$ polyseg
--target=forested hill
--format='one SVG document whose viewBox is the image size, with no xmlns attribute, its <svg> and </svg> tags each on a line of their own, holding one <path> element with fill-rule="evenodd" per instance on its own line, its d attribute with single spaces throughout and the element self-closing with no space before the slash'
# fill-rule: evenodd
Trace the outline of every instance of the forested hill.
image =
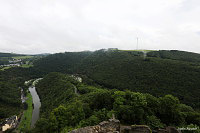
<svg viewBox="0 0 200 133">
<path fill-rule="evenodd" d="M 8 53 L 4 53 L 0 52 L 0 57 L 11 57 L 20 56 L 24 56 L 26 55 L 20 54 Z"/>
<path fill-rule="evenodd" d="M 61 72 L 72 73 L 76 73 L 80 64 L 83 59 L 92 54 L 92 52 L 68 52 L 64 53 L 59 53 L 51 55 L 50 55 L 46 57 L 36 61 L 34 64 L 35 68 L 39 70 L 47 73 L 50 72 Z"/>
<path fill-rule="evenodd" d="M 110 88 L 115 88 L 120 90 L 124 90 L 128 89 L 133 91 L 149 93 L 155 96 L 163 96 L 167 94 L 171 94 L 178 97 L 181 101 L 187 104 L 196 108 L 200 108 L 200 97 L 199 99 L 200 91 L 200 77 L 199 54 L 192 53 L 180 51 L 154 51 L 147 53 L 147 57 L 144 57 L 143 53 L 138 51 L 125 51 L 113 50 L 109 51 L 103 50 L 99 50 L 94 52 L 69 52 L 51 55 L 44 58 L 35 62 L 35 68 L 45 72 L 45 73 L 52 72 L 58 72 L 71 73 L 85 75 L 97 83 L 105 87 Z"/>
<path fill-rule="evenodd" d="M 159 57 L 165 59 L 181 60 L 182 61 L 193 62 L 200 63 L 200 54 L 189 52 L 182 51 L 172 50 L 162 50 L 158 51 L 153 51 L 146 54 L 150 57 Z"/>
<path fill-rule="evenodd" d="M 196 112 L 193 108 L 184 104 L 180 104 L 179 99 L 171 95 L 166 95 L 162 97 L 157 98 L 149 94 L 145 94 L 126 90 L 127 91 L 121 91 L 114 89 L 109 89 L 100 87 L 90 86 L 84 83 L 79 82 L 72 78 L 71 76 L 59 73 L 54 72 L 47 75 L 36 85 L 37 91 L 41 99 L 42 104 L 40 112 L 40 118 L 38 122 L 37 120 L 36 127 L 31 131 L 34 133 L 65 133 L 70 131 L 70 130 L 82 127 L 95 125 L 102 121 L 109 120 L 115 113 L 115 117 L 120 120 L 121 124 L 126 125 L 132 125 L 136 124 L 143 125 L 148 125 L 152 129 L 162 128 L 168 126 L 180 126 L 193 124 L 194 125 L 200 125 L 200 113 Z M 77 93 L 75 93 L 74 88 L 77 88 Z"/>
</svg>

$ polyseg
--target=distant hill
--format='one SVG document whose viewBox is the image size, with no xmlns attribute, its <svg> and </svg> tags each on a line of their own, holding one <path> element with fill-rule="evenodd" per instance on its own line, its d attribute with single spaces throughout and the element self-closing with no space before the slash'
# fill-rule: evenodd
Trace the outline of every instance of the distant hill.
<svg viewBox="0 0 200 133">
<path fill-rule="evenodd" d="M 200 54 L 189 52 L 174 50 L 162 50 L 158 51 L 152 51 L 146 54 L 150 57 L 158 57 L 164 59 L 168 59 L 179 60 L 183 61 L 192 62 L 200 63 Z"/>
<path fill-rule="evenodd" d="M 14 67 L 0 72 L 0 90 L 4 93 L 0 93 L 0 123 L 12 115 L 18 114 L 23 110 L 23 106 L 20 100 L 20 91 L 22 87 L 26 93 L 27 87 L 23 85 L 25 81 L 37 78 L 43 78 L 36 86 L 42 105 L 40 109 L 40 118 L 35 127 L 29 132 L 67 132 L 76 128 L 95 125 L 102 121 L 110 119 L 114 114 L 116 118 L 120 120 L 121 124 L 133 125 L 138 124 L 147 125 L 154 129 L 162 128 L 167 126 L 186 127 L 200 125 L 200 115 L 199 111 L 200 107 L 200 67 L 199 54 L 181 51 L 138 51 L 111 49 L 103 49 L 93 52 L 88 51 L 80 52 L 71 52 L 59 53 L 46 56 L 37 56 L 26 60 L 34 63 L 32 67 Z M 16 56 L 14 59 L 29 58 L 25 56 Z M 77 81 L 75 77 L 82 78 L 81 82 Z M 0 59 L 11 59 L 8 57 L 3 57 Z"/>
<path fill-rule="evenodd" d="M 35 56 L 46 56 L 51 54 L 49 53 L 43 53 L 39 54 L 35 54 Z"/>
<path fill-rule="evenodd" d="M 1 53 L 0 51 L 0 65 L 8 64 L 9 63 L 8 60 L 12 57 L 23 56 L 27 56 L 25 55 L 20 54 L 8 53 Z"/>
<path fill-rule="evenodd" d="M 179 127 L 183 125 L 195 124 L 198 125 L 200 124 L 200 114 L 191 107 L 180 103 L 179 99 L 171 95 L 166 95 L 162 97 L 157 98 L 149 94 L 140 93 L 127 90 L 125 91 L 120 91 L 116 89 L 110 89 L 92 86 L 87 85 L 85 82 L 79 82 L 71 76 L 60 73 L 54 72 L 48 74 L 41 80 L 36 84 L 36 88 L 40 98 L 41 102 L 40 114 L 40 118 L 37 122 L 36 127 L 30 132 L 37 133 L 47 133 L 58 132 L 65 133 L 78 128 L 88 126 L 93 126 L 101 122 L 109 119 L 115 117 L 121 121 L 117 124 L 126 125 L 140 125 L 137 127 L 141 127 L 141 125 L 148 125 L 151 129 L 156 130 L 159 128 L 163 128 L 167 126 L 174 126 Z M 114 120 L 112 123 L 104 122 L 100 124 L 106 127 L 113 125 Z M 91 132 L 92 130 L 89 131 L 79 130 L 75 132 Z M 103 131 L 107 133 L 108 129 Z M 95 129 L 103 129 L 99 127 Z"/>
<path fill-rule="evenodd" d="M 35 61 L 34 65 L 36 65 L 36 69 L 38 69 L 47 73 L 50 72 L 59 72 L 72 73 L 76 73 L 80 64 L 83 59 L 92 54 L 92 52 L 66 52 L 64 53 L 59 53 L 50 55 L 40 59 L 36 61 Z"/>
<path fill-rule="evenodd" d="M 147 53 L 147 57 L 144 57 L 143 52 L 137 51 L 121 51 L 117 50 L 111 51 L 100 50 L 93 52 L 69 52 L 57 54 L 50 55 L 35 62 L 35 67 L 46 73 L 51 72 L 56 72 L 73 73 L 77 74 L 85 75 L 97 83 L 108 88 L 115 88 L 121 90 L 129 89 L 130 90 L 146 93 L 149 93 L 155 96 L 163 96 L 167 94 L 171 94 L 178 97 L 181 101 L 191 106 L 198 108 L 200 107 L 200 97 L 199 99 L 200 91 L 199 87 L 200 85 L 200 65 L 199 54 L 181 51 L 154 51 Z"/>
<path fill-rule="evenodd" d="M 9 53 L 1 53 L 0 51 L 0 57 L 9 57 L 22 56 L 27 56 L 22 54 Z"/>
</svg>

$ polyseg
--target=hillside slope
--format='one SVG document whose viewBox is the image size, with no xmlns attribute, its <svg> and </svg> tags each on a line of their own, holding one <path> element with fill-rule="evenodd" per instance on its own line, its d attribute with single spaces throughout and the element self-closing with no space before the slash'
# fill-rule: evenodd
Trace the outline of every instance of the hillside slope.
<svg viewBox="0 0 200 133">
<path fill-rule="evenodd" d="M 4 53 L 0 52 L 0 57 L 9 57 L 22 56 L 27 56 L 22 54 L 9 53 Z"/>
<path fill-rule="evenodd" d="M 169 59 L 178 60 L 190 62 L 197 63 L 199 64 L 200 62 L 200 54 L 189 52 L 182 51 L 172 50 L 162 50 L 158 51 L 152 51 L 146 54 L 150 57 L 157 57 L 165 59 Z"/>
<path fill-rule="evenodd" d="M 173 56 L 167 51 L 157 51 L 159 54 L 164 53 L 165 56 L 162 58 L 151 55 L 157 52 L 148 53 L 148 55 L 144 60 L 143 54 L 136 51 L 110 51 L 100 50 L 93 52 L 85 53 L 85 52 L 57 54 L 49 56 L 40 60 L 35 63 L 36 68 L 41 69 L 47 72 L 51 72 L 56 71 L 68 73 L 78 73 L 87 76 L 93 80 L 97 83 L 108 88 L 116 88 L 120 90 L 124 90 L 127 89 L 140 92 L 149 93 L 155 96 L 163 96 L 167 94 L 171 94 L 178 97 L 183 102 L 191 106 L 198 108 L 200 107 L 200 97 L 199 99 L 200 91 L 200 70 L 198 58 L 199 54 L 192 53 L 192 56 L 188 60 L 188 54 L 191 55 L 191 53 L 177 51 L 173 51 Z M 181 54 L 181 59 L 180 56 L 180 52 Z M 192 58 L 194 55 L 194 59 Z M 174 57 L 175 59 L 171 58 Z"/>
<path fill-rule="evenodd" d="M 41 103 L 42 101 L 42 106 L 40 110 L 41 113 L 45 115 L 48 115 L 48 111 L 53 109 L 57 107 L 61 104 L 64 103 L 72 97 L 73 97 L 74 93 L 74 88 L 72 83 L 76 83 L 73 79 L 63 74 L 53 72 L 55 73 L 51 73 L 44 77 L 36 86 L 37 91 L 40 97 Z"/>
<path fill-rule="evenodd" d="M 90 86 L 84 83 L 78 82 L 71 77 L 67 75 L 59 73 L 54 72 L 48 74 L 41 80 L 39 82 L 36 87 L 38 92 L 41 99 L 41 110 L 40 118 L 32 132 L 43 132 L 41 133 L 61 132 L 65 133 L 77 128 L 88 126 L 92 126 L 97 124 L 102 121 L 110 119 L 114 114 L 116 118 L 120 120 L 121 124 L 125 125 L 144 124 L 149 126 L 153 129 L 162 128 L 168 126 L 179 126 L 193 124 L 200 125 L 200 113 L 196 112 L 189 106 L 182 104 L 180 104 L 179 99 L 171 95 L 166 95 L 162 97 L 157 98 L 149 94 L 145 94 L 131 91 L 121 91 L 114 89 L 110 89 L 98 87 Z M 77 88 L 77 93 L 75 93 L 74 88 Z"/>
<path fill-rule="evenodd" d="M 36 60 L 34 64 L 35 68 L 46 73 L 51 72 L 59 72 L 72 73 L 76 73 L 80 64 L 81 60 L 85 58 L 91 54 L 91 52 L 68 52 L 64 53 L 59 53 L 47 56 L 47 57 L 39 59 L 41 60 Z"/>
<path fill-rule="evenodd" d="M 21 109 L 22 104 L 21 103 L 21 90 L 18 85 L 21 83 L 19 78 L 17 79 L 12 78 L 12 79 L 9 78 L 1 72 L 0 73 L 0 124 L 3 120 L 4 119 L 13 115 L 18 115 Z"/>
</svg>

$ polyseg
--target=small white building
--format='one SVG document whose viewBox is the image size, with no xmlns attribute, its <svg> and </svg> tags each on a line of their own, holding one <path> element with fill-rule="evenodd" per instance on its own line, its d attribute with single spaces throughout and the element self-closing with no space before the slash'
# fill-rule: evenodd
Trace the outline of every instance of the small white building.
<svg viewBox="0 0 200 133">
<path fill-rule="evenodd" d="M 82 78 L 75 75 L 71 75 L 71 77 L 75 79 L 76 81 L 81 82 L 82 82 Z"/>
<path fill-rule="evenodd" d="M 3 127 L 2 125 L 2 130 L 3 132 L 9 129 L 14 128 L 16 127 L 18 119 L 16 115 L 11 117 L 6 119 L 5 121 L 5 125 Z"/>
</svg>

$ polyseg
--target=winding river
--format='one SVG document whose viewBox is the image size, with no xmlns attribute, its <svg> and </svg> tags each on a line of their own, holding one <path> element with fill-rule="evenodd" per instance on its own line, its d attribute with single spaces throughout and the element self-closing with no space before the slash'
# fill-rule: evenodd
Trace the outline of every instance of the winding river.
<svg viewBox="0 0 200 133">
<path fill-rule="evenodd" d="M 39 114 L 41 105 L 40 99 L 38 95 L 34 86 L 30 86 L 32 87 L 29 87 L 29 90 L 32 96 L 33 102 L 33 106 L 34 104 L 33 108 L 32 117 L 31 124 L 31 128 L 33 128 L 36 122 L 39 118 Z"/>
</svg>

